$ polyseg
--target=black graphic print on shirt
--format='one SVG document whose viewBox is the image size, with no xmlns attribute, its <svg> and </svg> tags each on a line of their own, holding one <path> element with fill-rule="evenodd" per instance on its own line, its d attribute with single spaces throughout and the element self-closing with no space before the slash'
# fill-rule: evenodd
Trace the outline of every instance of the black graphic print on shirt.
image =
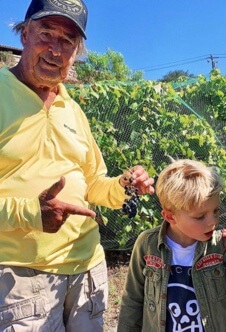
<svg viewBox="0 0 226 332">
<path fill-rule="evenodd" d="M 178 265 L 172 265 L 171 268 L 171 272 L 168 285 L 167 302 L 167 327 L 166 331 L 171 332 L 204 332 L 201 320 L 199 309 L 194 290 L 192 282 L 191 273 L 191 267 L 182 266 Z"/>
</svg>

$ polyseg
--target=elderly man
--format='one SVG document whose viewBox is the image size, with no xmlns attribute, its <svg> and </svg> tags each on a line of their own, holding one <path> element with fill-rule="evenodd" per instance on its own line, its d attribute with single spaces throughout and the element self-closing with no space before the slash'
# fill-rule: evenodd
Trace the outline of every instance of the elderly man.
<svg viewBox="0 0 226 332">
<path fill-rule="evenodd" d="M 5 67 L 0 70 L 0 89 L 1 93 L 0 112 L 0 265 L 0 331 L 39 332 L 96 332 L 103 331 L 103 313 L 106 307 L 107 297 L 107 274 L 104 251 L 100 243 L 98 225 L 95 220 L 95 213 L 89 209 L 89 204 L 100 205 L 115 209 L 121 208 L 125 197 L 124 188 L 128 181 L 128 173 L 112 178 L 106 176 L 107 171 L 101 153 L 94 140 L 87 120 L 79 105 L 71 99 L 62 83 L 75 59 L 83 53 L 87 12 L 87 8 L 81 0 L 32 0 L 23 22 L 16 25 L 14 30 L 20 34 L 23 50 L 19 64 L 9 70 Z M 153 194 L 153 181 L 140 165 L 132 167 L 133 185 L 138 188 L 140 194 Z"/>
</svg>

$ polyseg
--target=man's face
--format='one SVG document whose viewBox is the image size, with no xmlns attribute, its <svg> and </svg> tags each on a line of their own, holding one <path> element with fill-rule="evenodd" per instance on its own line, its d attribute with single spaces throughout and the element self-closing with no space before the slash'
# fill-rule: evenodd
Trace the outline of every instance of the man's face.
<svg viewBox="0 0 226 332">
<path fill-rule="evenodd" d="M 78 33 L 73 22 L 65 17 L 57 16 L 50 16 L 34 21 L 30 21 L 28 25 L 24 28 L 22 39 L 24 48 L 22 57 L 23 69 L 23 73 L 26 81 L 35 87 L 53 87 L 58 83 L 63 81 L 66 77 L 70 68 L 74 62 L 78 46 Z"/>
</svg>

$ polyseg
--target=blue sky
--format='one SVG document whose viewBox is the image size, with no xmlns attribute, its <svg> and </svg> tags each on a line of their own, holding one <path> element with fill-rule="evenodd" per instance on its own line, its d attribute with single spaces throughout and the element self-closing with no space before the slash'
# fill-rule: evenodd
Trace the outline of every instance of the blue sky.
<svg viewBox="0 0 226 332">
<path fill-rule="evenodd" d="M 144 71 L 144 79 L 157 80 L 170 71 L 177 70 L 184 70 L 195 75 L 202 74 L 208 76 L 213 64 L 208 57 L 213 54 L 215 66 L 226 76 L 226 0 L 138 0 L 85 0 L 89 10 L 89 17 L 87 27 L 87 38 L 86 45 L 89 50 L 104 54 L 108 48 L 121 53 L 130 69 Z M 0 44 L 17 47 L 21 47 L 19 38 L 13 34 L 11 27 L 13 23 L 23 20 L 25 12 L 31 0 L 8 0 L 1 1 L 0 22 Z"/>
</svg>

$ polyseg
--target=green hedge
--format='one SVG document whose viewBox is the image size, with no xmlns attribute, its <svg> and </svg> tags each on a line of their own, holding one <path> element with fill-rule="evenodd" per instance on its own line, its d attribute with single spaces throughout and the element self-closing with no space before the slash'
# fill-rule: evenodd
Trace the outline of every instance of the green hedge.
<svg viewBox="0 0 226 332">
<path fill-rule="evenodd" d="M 116 176 L 132 165 L 141 164 L 148 170 L 150 176 L 157 177 L 162 168 L 170 162 L 170 158 L 188 158 L 197 159 L 216 167 L 225 178 L 226 155 L 225 150 L 219 142 L 211 125 L 203 116 L 198 116 L 193 110 L 195 105 L 191 103 L 192 107 L 188 107 L 189 103 L 189 93 L 194 102 L 195 89 L 199 89 L 199 85 L 175 91 L 170 84 L 147 81 L 142 80 L 136 83 L 127 84 L 122 82 L 106 82 L 83 86 L 68 87 L 69 93 L 80 105 L 88 117 L 93 134 L 103 154 L 110 176 Z M 141 198 L 138 215 L 132 220 L 123 215 L 121 211 L 114 211 L 100 207 L 101 212 L 108 221 L 107 227 L 100 227 L 102 242 L 106 249 L 126 249 L 131 248 L 138 234 L 143 230 L 157 225 L 161 222 L 160 207 L 155 196 L 147 196 Z M 186 103 L 182 102 L 181 97 L 185 99 Z"/>
</svg>

